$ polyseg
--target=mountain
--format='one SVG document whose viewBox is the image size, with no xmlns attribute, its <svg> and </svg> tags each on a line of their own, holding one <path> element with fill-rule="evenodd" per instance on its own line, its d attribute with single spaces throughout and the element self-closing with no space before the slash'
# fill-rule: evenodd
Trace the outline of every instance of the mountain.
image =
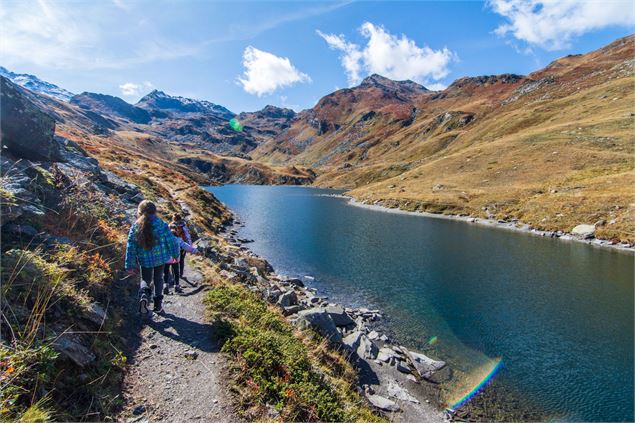
<svg viewBox="0 0 635 423">
<path fill-rule="evenodd" d="M 300 112 L 288 128 L 250 153 L 253 158 L 271 164 L 294 164 L 313 168 L 318 174 L 316 185 L 350 188 L 349 194 L 360 200 L 413 210 L 521 220 L 541 229 L 570 231 L 578 223 L 598 224 L 596 233 L 599 237 L 634 240 L 635 211 L 629 199 L 635 184 L 633 141 L 635 109 L 634 72 L 635 36 L 628 36 L 590 53 L 564 57 L 529 75 L 502 74 L 460 78 L 442 91 L 432 92 L 410 82 L 399 82 L 373 75 L 356 87 L 337 91 L 322 98 L 314 108 Z"/>
<path fill-rule="evenodd" d="M 243 130 L 250 133 L 261 143 L 270 139 L 276 136 L 289 127 L 296 114 L 293 110 L 286 108 L 281 108 L 271 105 L 267 105 L 261 110 L 253 112 L 244 112 L 239 114 L 237 118 L 243 127 Z"/>
<path fill-rule="evenodd" d="M 12 72 L 1 66 L 0 67 L 0 76 L 3 76 L 16 84 L 24 87 L 32 91 L 48 95 L 63 101 L 69 101 L 74 94 L 66 90 L 48 82 L 41 80 L 34 75 L 26 74 L 19 74 Z"/>
<path fill-rule="evenodd" d="M 159 90 L 154 90 L 140 99 L 136 106 L 151 111 L 160 111 L 169 112 L 175 114 L 186 114 L 193 113 L 212 114 L 218 116 L 219 118 L 229 120 L 236 115 L 224 107 L 204 100 L 196 100 L 178 96 L 171 96 Z"/>
<path fill-rule="evenodd" d="M 132 105 L 117 97 L 108 95 L 85 92 L 75 96 L 70 99 L 70 103 L 77 105 L 83 109 L 96 111 L 107 116 L 115 116 L 135 123 L 146 124 L 150 122 L 151 118 L 150 114 L 144 109 Z"/>
</svg>

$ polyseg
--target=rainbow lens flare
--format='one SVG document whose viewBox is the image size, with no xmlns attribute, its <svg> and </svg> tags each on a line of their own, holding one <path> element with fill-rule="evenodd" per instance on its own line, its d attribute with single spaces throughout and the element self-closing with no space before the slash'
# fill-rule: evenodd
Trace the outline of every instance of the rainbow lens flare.
<svg viewBox="0 0 635 423">
<path fill-rule="evenodd" d="M 243 128 L 243 126 L 239 121 L 238 119 L 234 118 L 232 118 L 229 122 L 230 127 L 237 132 L 242 132 Z"/>
<path fill-rule="evenodd" d="M 448 408 L 449 411 L 454 411 L 466 403 L 479 393 L 498 372 L 501 369 L 503 362 L 502 358 L 498 358 L 480 367 L 473 372 L 471 374 L 469 378 L 472 387 L 461 390 L 459 394 L 454 397 L 458 398 L 449 402 L 450 406 Z"/>
<path fill-rule="evenodd" d="M 428 341 L 428 345 L 433 346 L 437 344 L 438 343 L 438 339 L 437 336 L 432 336 Z"/>
</svg>

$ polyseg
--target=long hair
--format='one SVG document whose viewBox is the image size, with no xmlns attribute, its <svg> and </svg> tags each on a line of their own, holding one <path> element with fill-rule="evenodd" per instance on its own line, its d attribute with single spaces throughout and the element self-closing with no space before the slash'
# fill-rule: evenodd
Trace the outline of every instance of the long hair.
<svg viewBox="0 0 635 423">
<path fill-rule="evenodd" d="M 143 200 L 138 207 L 138 218 L 136 222 L 137 228 L 137 242 L 143 249 L 148 250 L 152 249 L 154 243 L 153 228 L 152 230 L 151 218 L 156 212 L 156 208 L 155 204 L 147 200 Z"/>
</svg>

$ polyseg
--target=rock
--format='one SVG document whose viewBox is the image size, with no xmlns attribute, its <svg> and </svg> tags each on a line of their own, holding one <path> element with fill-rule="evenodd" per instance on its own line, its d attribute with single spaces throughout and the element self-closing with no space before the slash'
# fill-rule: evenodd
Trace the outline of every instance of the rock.
<svg viewBox="0 0 635 423">
<path fill-rule="evenodd" d="M 273 267 L 264 259 L 259 257 L 253 256 L 248 256 L 244 258 L 249 267 L 255 267 L 260 275 L 263 276 L 273 272 Z"/>
<path fill-rule="evenodd" d="M 197 351 L 189 350 L 184 353 L 185 358 L 188 359 L 193 360 L 197 359 L 198 355 Z"/>
<path fill-rule="evenodd" d="M 366 397 L 371 404 L 375 407 L 379 409 L 384 411 L 395 412 L 400 410 L 399 406 L 393 401 L 389 399 L 376 394 L 367 394 Z"/>
<path fill-rule="evenodd" d="M 284 281 L 293 286 L 299 287 L 301 288 L 305 286 L 303 282 L 300 279 L 294 278 L 290 279 L 288 279 Z"/>
<path fill-rule="evenodd" d="M 382 347 L 379 351 L 377 357 L 377 359 L 383 362 L 388 363 L 395 355 L 392 349 L 384 347 Z"/>
<path fill-rule="evenodd" d="M 342 337 L 331 317 L 325 310 L 317 308 L 313 308 L 311 309 L 299 311 L 297 323 L 299 327 L 304 328 L 311 327 L 323 336 L 333 342 L 341 343 Z"/>
<path fill-rule="evenodd" d="M 348 315 L 342 306 L 338 305 L 331 305 L 326 308 L 326 311 L 330 316 L 333 320 L 336 326 L 341 327 L 355 324 L 354 320 Z"/>
<path fill-rule="evenodd" d="M 302 306 L 298 305 L 291 305 L 293 306 L 285 307 L 283 309 L 283 315 L 286 316 L 288 316 L 297 313 L 303 309 Z"/>
<path fill-rule="evenodd" d="M 585 224 L 581 224 L 576 226 L 572 229 L 571 234 L 585 239 L 590 238 L 592 238 L 595 231 L 595 226 L 593 225 Z"/>
<path fill-rule="evenodd" d="M 373 330 L 367 335 L 369 339 L 374 340 L 378 339 L 379 337 L 379 333 L 374 330 Z"/>
<path fill-rule="evenodd" d="M 377 358 L 379 350 L 377 346 L 365 335 L 362 335 L 360 338 L 359 345 L 356 351 L 358 356 L 364 359 L 371 360 Z"/>
<path fill-rule="evenodd" d="M 411 372 L 410 368 L 403 363 L 404 362 L 399 361 L 397 364 L 397 370 L 405 374 L 410 374 Z"/>
<path fill-rule="evenodd" d="M 4 77 L 0 77 L 0 100 L 1 144 L 7 148 L 11 153 L 18 157 L 36 161 L 58 161 L 62 159 L 58 145 L 54 140 L 55 122 L 53 118 L 39 110 L 37 106 L 28 98 L 28 91 L 14 84 Z"/>
<path fill-rule="evenodd" d="M 271 303 L 276 303 L 280 297 L 282 293 L 282 291 L 276 287 L 270 287 L 272 288 L 267 288 L 264 295 L 265 295 L 266 299 Z"/>
<path fill-rule="evenodd" d="M 446 366 L 446 362 L 434 360 L 428 357 L 423 354 L 405 350 L 405 348 L 401 348 L 405 351 L 413 366 L 417 371 L 419 375 L 423 378 L 428 379 L 437 371 L 441 369 Z"/>
<path fill-rule="evenodd" d="M 89 320 L 100 327 L 106 319 L 106 312 L 100 305 L 95 302 L 92 302 L 86 307 L 85 312 L 85 317 Z"/>
<path fill-rule="evenodd" d="M 399 385 L 394 381 L 390 381 L 387 388 L 388 395 L 399 400 L 413 402 L 411 403 L 419 404 L 419 401 L 413 396 L 404 388 Z"/>
<path fill-rule="evenodd" d="M 54 341 L 52 345 L 54 349 L 74 362 L 78 366 L 83 367 L 95 360 L 95 355 L 87 347 L 83 345 L 78 335 L 74 334 L 63 333 Z"/>
<path fill-rule="evenodd" d="M 142 414 L 146 411 L 146 407 L 143 405 L 138 405 L 132 410 L 133 415 L 138 415 Z"/>
<path fill-rule="evenodd" d="M 357 350 L 359 346 L 361 338 L 363 334 L 361 331 L 355 331 L 344 337 L 342 341 L 342 345 L 347 349 L 352 352 Z"/>
<path fill-rule="evenodd" d="M 299 304 L 298 303 L 298 298 L 296 293 L 292 290 L 285 292 L 278 298 L 277 304 L 283 307 L 287 307 L 295 305 Z"/>
<path fill-rule="evenodd" d="M 2 232 L 15 236 L 24 237 L 22 238 L 32 239 L 38 235 L 38 231 L 33 227 L 29 225 L 25 225 L 9 223 L 2 226 Z"/>
</svg>

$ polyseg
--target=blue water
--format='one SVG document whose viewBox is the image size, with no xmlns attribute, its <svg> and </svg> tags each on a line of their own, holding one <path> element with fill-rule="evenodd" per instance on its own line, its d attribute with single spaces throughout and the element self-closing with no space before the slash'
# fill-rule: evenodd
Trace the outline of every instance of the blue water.
<svg viewBox="0 0 635 423">
<path fill-rule="evenodd" d="M 551 419 L 578 421 L 634 421 L 634 258 L 631 254 L 455 221 L 373 211 L 348 205 L 346 200 L 323 195 L 336 191 L 297 187 L 231 185 L 209 189 L 236 213 L 245 225 L 239 236 L 255 239 L 250 249 L 269 260 L 278 272 L 294 276 L 310 275 L 316 279 L 306 281 L 336 302 L 378 308 L 386 313 L 388 329 L 404 344 L 428 350 L 431 355 L 447 360 L 458 375 L 469 375 L 471 370 L 489 358 L 503 357 L 504 365 L 487 393 L 497 407 L 530 410 L 529 416 Z M 433 348 L 425 344 L 431 336 L 437 336 L 438 342 Z"/>
</svg>

